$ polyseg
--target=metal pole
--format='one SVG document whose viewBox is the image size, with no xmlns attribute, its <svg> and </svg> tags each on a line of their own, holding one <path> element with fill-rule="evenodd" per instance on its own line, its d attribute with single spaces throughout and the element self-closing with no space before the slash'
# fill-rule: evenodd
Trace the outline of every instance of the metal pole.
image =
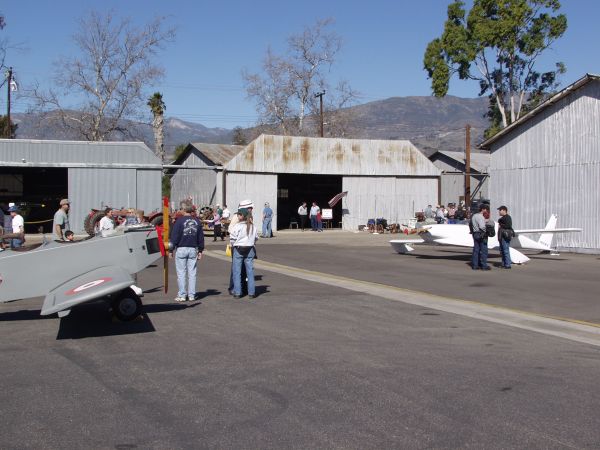
<svg viewBox="0 0 600 450">
<path fill-rule="evenodd" d="M 471 197 L 470 174 L 470 168 L 471 150 L 470 135 L 471 127 L 468 123 L 466 126 L 466 143 L 465 154 L 466 152 L 465 161 L 465 205 L 468 210 L 471 204 Z"/>
<path fill-rule="evenodd" d="M 324 137 L 324 125 L 323 104 L 323 95 L 327 92 L 324 90 L 314 95 L 316 96 L 314 97 L 319 97 L 320 99 L 320 137 Z"/>
<path fill-rule="evenodd" d="M 12 67 L 9 67 L 7 74 L 7 113 L 5 129 L 5 138 L 12 138 L 11 121 L 11 116 L 10 112 L 11 106 L 11 91 L 12 71 Z"/>
</svg>

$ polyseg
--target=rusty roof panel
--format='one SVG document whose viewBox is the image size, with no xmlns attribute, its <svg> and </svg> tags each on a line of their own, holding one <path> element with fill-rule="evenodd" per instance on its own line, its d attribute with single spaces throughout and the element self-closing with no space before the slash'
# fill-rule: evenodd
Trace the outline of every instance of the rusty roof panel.
<svg viewBox="0 0 600 450">
<path fill-rule="evenodd" d="M 238 145 L 213 144 L 201 143 L 190 143 L 189 145 L 193 147 L 216 165 L 224 165 L 241 152 L 246 147 Z M 182 158 L 178 158 L 178 160 Z"/>
<path fill-rule="evenodd" d="M 360 175 L 427 176 L 438 176 L 441 172 L 408 140 L 368 140 L 261 135 L 224 165 L 229 171 L 236 171 L 279 173 L 295 173 Z"/>
</svg>

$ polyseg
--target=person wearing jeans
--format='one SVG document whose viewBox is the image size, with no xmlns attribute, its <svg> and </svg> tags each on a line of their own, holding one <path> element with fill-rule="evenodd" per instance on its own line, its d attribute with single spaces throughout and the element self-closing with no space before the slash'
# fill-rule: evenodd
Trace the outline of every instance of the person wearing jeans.
<svg viewBox="0 0 600 450">
<path fill-rule="evenodd" d="M 510 255 L 510 242 L 514 233 L 512 226 L 512 219 L 510 215 L 508 215 L 507 207 L 503 205 L 498 208 L 500 217 L 498 221 L 499 226 L 498 237 L 502 259 L 502 267 L 505 269 L 511 269 L 511 265 L 512 263 Z"/>
<path fill-rule="evenodd" d="M 240 208 L 237 212 L 237 216 L 239 220 L 230 230 L 230 238 L 233 254 L 232 274 L 233 282 L 233 294 L 234 298 L 240 298 L 242 293 L 242 268 L 245 267 L 248 287 L 248 297 L 251 299 L 256 297 L 253 265 L 253 261 L 256 256 L 255 243 L 258 237 L 257 231 L 253 223 L 252 216 L 247 208 Z"/>
<path fill-rule="evenodd" d="M 486 230 L 486 226 L 489 216 L 489 205 L 485 204 L 482 204 L 479 212 L 473 215 L 470 222 L 473 241 L 473 248 L 471 266 L 473 270 L 491 270 L 491 268 L 488 264 L 487 260 L 488 256 L 488 240 Z M 485 217 L 487 214 L 488 218 Z"/>
<path fill-rule="evenodd" d="M 256 253 L 254 247 L 241 247 L 233 247 L 233 264 L 234 292 L 234 298 L 240 298 L 242 290 L 242 267 L 244 267 L 246 272 L 248 292 L 248 296 L 250 299 L 255 298 L 256 294 L 253 266 L 253 260 L 255 259 Z"/>
<path fill-rule="evenodd" d="M 196 290 L 196 280 L 197 260 L 201 260 L 204 247 L 204 238 L 201 222 L 190 214 L 195 210 L 192 204 L 185 203 L 183 207 L 184 211 L 184 215 L 178 218 L 173 226 L 171 237 L 171 242 L 175 249 L 175 264 L 177 273 L 178 287 L 178 294 L 174 301 L 178 302 L 191 301 L 195 300 Z M 173 253 L 169 253 L 172 259 Z"/>
</svg>

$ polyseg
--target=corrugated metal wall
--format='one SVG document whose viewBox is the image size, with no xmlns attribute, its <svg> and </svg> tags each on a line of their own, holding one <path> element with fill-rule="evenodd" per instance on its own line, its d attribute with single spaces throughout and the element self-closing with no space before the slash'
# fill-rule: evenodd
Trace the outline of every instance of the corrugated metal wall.
<svg viewBox="0 0 600 450">
<path fill-rule="evenodd" d="M 161 202 L 161 186 L 160 182 L 161 172 L 154 170 L 118 169 L 91 169 L 71 168 L 68 173 L 69 197 L 72 203 L 69 215 L 70 225 L 74 232 L 79 233 L 84 232 L 83 223 L 85 218 L 92 208 L 99 209 L 108 206 L 116 208 L 127 207 L 142 209 L 147 213 L 160 208 Z"/>
<path fill-rule="evenodd" d="M 414 212 L 423 210 L 429 204 L 436 204 L 438 193 L 438 178 L 408 178 L 386 177 L 343 177 L 343 191 L 348 191 L 348 195 L 343 200 L 342 206 L 345 211 L 343 218 L 343 229 L 353 231 L 357 230 L 359 225 L 366 225 L 368 219 L 384 217 L 390 223 L 407 223 L 408 219 L 414 217 Z"/>
<path fill-rule="evenodd" d="M 551 213 L 559 214 L 558 227 L 582 227 L 583 233 L 556 235 L 554 242 L 558 248 L 586 251 L 600 252 L 600 93 L 600 82 L 591 82 L 548 108 L 496 142 L 492 146 L 490 174 L 490 197 L 493 205 L 506 204 L 509 208 L 515 228 L 537 228 L 545 225 Z"/>
<path fill-rule="evenodd" d="M 121 164 L 150 165 L 159 168 L 161 162 L 143 142 L 101 142 L 59 141 L 18 139 L 11 140 L 0 139 L 0 160 L 4 165 L 41 164 L 49 167 L 53 164 L 67 165 L 72 164 L 105 164 L 112 165 Z"/>
<path fill-rule="evenodd" d="M 162 171 L 154 170 L 136 169 L 136 176 L 137 202 L 135 208 L 144 210 L 146 214 L 156 210 L 160 210 L 162 205 L 161 201 L 162 195 Z"/>
<path fill-rule="evenodd" d="M 227 201 L 229 208 L 232 212 L 236 211 L 240 201 L 246 199 L 251 199 L 254 203 L 255 207 L 253 217 L 260 231 L 262 227 L 262 212 L 265 202 L 269 202 L 274 214 L 272 225 L 273 230 L 277 230 L 277 175 L 271 174 L 256 174 L 234 173 L 230 172 L 226 174 L 227 180 Z"/>
<path fill-rule="evenodd" d="M 458 203 L 460 197 L 463 197 L 465 189 L 464 183 L 465 177 L 463 174 L 449 173 L 442 173 L 441 178 L 441 203 L 445 205 L 449 203 Z M 488 199 L 489 191 L 489 177 L 479 176 L 481 177 L 475 177 L 471 176 L 471 191 L 473 199 Z M 481 183 L 481 187 L 477 190 Z"/>
<path fill-rule="evenodd" d="M 224 166 L 229 170 L 251 172 L 288 173 L 299 173 L 343 175 L 438 176 L 440 171 L 409 141 L 394 141 L 296 137 L 285 136 L 261 135 Z"/>
<path fill-rule="evenodd" d="M 71 209 L 69 214 L 70 226 L 74 232 L 79 233 L 83 231 L 83 220 L 93 207 L 97 209 L 108 206 L 118 208 L 136 204 L 137 200 L 137 182 L 135 169 L 69 169 L 69 198 L 71 202 Z"/>
<path fill-rule="evenodd" d="M 200 155 L 197 150 L 193 150 L 183 164 L 181 164 L 191 169 L 179 168 L 171 179 L 171 199 L 177 207 L 180 201 L 191 196 L 194 203 L 199 206 L 205 206 L 214 205 L 220 202 L 221 198 L 217 194 L 217 189 L 216 182 L 217 176 L 215 170 L 195 169 L 192 167 L 207 167 L 209 164 Z"/>
</svg>

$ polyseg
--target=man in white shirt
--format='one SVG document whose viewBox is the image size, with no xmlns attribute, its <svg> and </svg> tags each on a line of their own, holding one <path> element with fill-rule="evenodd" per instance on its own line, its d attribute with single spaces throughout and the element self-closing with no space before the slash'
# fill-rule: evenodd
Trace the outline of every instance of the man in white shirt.
<svg viewBox="0 0 600 450">
<path fill-rule="evenodd" d="M 113 210 L 110 208 L 105 208 L 105 215 L 100 221 L 99 226 L 99 230 L 102 237 L 106 237 L 114 233 L 114 229 L 115 227 L 113 219 Z"/>
<path fill-rule="evenodd" d="M 301 228 L 303 232 L 305 230 L 308 212 L 307 206 L 306 202 L 304 202 L 299 206 L 298 210 L 298 214 L 300 219 Z"/>
<path fill-rule="evenodd" d="M 9 208 L 9 212 L 12 218 L 12 234 L 19 234 L 24 235 L 24 220 L 22 216 L 18 212 L 18 208 L 14 205 Z M 11 248 L 17 248 L 22 246 L 23 242 L 23 237 L 19 238 L 11 238 Z"/>
</svg>

